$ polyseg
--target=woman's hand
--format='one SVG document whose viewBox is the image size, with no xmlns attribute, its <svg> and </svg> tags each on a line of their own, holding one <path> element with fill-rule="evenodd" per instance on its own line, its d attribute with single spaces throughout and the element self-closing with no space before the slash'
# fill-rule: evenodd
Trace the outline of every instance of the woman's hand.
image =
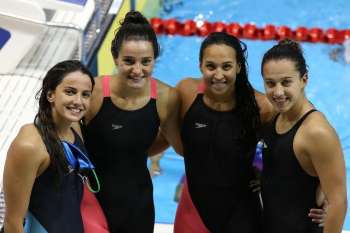
<svg viewBox="0 0 350 233">
<path fill-rule="evenodd" d="M 327 216 L 328 201 L 325 199 L 324 201 L 321 209 L 317 209 L 317 208 L 310 209 L 310 211 L 308 215 L 311 219 L 312 217 L 312 222 L 319 223 L 317 224 L 321 227 L 323 227 L 325 220 Z"/>
</svg>

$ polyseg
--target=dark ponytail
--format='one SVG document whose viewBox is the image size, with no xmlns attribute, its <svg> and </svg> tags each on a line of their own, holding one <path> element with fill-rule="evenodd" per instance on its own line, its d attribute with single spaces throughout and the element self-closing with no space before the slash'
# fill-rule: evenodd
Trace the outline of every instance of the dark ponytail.
<svg viewBox="0 0 350 233">
<path fill-rule="evenodd" d="M 298 42 L 288 39 L 283 39 L 285 40 L 281 40 L 278 44 L 274 46 L 265 53 L 262 60 L 261 69 L 261 73 L 263 76 L 263 68 L 264 64 L 271 60 L 275 60 L 288 59 L 294 62 L 295 66 L 301 77 L 308 72 L 306 63 L 301 46 Z"/>
<path fill-rule="evenodd" d="M 159 52 L 160 48 L 157 39 L 156 34 L 148 20 L 138 11 L 131 11 L 126 14 L 124 20 L 120 24 L 118 31 L 116 31 L 115 37 L 112 42 L 111 47 L 111 51 L 113 58 L 117 58 L 123 42 L 126 41 L 136 40 L 137 41 L 142 40 L 151 42 L 153 47 L 154 57 L 155 58 L 159 57 Z"/>
</svg>

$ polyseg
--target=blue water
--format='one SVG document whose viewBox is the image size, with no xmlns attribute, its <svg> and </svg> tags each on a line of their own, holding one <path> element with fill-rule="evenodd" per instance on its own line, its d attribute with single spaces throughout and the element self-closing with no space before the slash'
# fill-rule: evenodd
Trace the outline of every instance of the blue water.
<svg viewBox="0 0 350 233">
<path fill-rule="evenodd" d="M 174 5 L 171 10 L 160 14 L 164 18 L 175 18 L 179 20 L 192 19 L 202 19 L 213 22 L 217 21 L 245 23 L 254 22 L 258 27 L 262 27 L 266 24 L 285 25 L 294 29 L 298 26 L 315 27 L 326 29 L 332 27 L 339 29 L 350 28 L 350 1 L 346 0 L 321 1 L 317 0 L 268 0 L 264 1 L 256 0 L 233 0 L 229 1 L 219 0 L 203 0 L 199 1 L 185 0 L 180 4 Z M 344 151 L 348 176 L 350 176 L 350 129 L 348 125 L 350 121 L 350 64 L 346 65 L 343 61 L 335 62 L 329 58 L 330 51 L 340 46 L 338 45 L 302 43 L 309 68 L 309 81 L 306 91 L 309 98 L 319 110 L 323 112 L 337 131 L 340 138 Z M 181 79 L 187 77 L 200 77 L 198 58 L 199 48 L 202 38 L 194 36 L 190 37 L 172 36 L 160 36 L 161 50 L 161 55 L 156 65 L 154 76 L 174 86 Z M 162 175 L 154 178 L 155 201 L 156 207 L 156 222 L 173 222 L 176 208 L 176 204 L 173 200 L 176 185 L 183 173 L 183 160 L 169 148 L 161 162 L 163 171 Z M 273 45 L 275 41 L 264 41 L 243 40 L 248 46 L 249 79 L 256 89 L 263 91 L 263 85 L 260 73 L 260 63 L 264 52 Z M 346 218 L 344 229 L 350 231 L 350 212 Z M 348 180 L 348 194 L 350 185 Z"/>
</svg>

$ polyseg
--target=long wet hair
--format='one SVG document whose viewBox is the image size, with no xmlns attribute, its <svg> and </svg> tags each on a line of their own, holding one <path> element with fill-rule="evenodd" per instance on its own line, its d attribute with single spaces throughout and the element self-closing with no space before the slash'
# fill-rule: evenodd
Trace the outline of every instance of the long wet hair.
<svg viewBox="0 0 350 233">
<path fill-rule="evenodd" d="M 93 87 L 95 83 L 92 75 L 88 69 L 78 60 L 67 60 L 57 64 L 50 69 L 47 73 L 43 80 L 42 87 L 36 95 L 36 99 L 38 100 L 39 104 L 39 108 L 34 120 L 34 124 L 38 131 L 46 147 L 46 149 L 50 157 L 50 165 L 59 176 L 63 172 L 67 172 L 68 170 L 67 161 L 63 149 L 62 145 L 57 132 L 55 123 L 53 119 L 51 103 L 48 100 L 48 96 L 49 92 L 53 92 L 56 88 L 63 80 L 70 73 L 78 71 L 84 74 L 89 76 Z"/>
<path fill-rule="evenodd" d="M 255 97 L 254 90 L 248 79 L 247 68 L 247 46 L 241 41 L 235 37 L 226 33 L 222 32 L 214 32 L 204 39 L 200 48 L 199 61 L 201 65 L 205 49 L 211 45 L 215 44 L 218 45 L 223 44 L 230 47 L 234 49 L 236 53 L 236 59 L 241 68 L 239 73 L 237 75 L 235 83 L 235 95 L 236 109 L 239 118 L 243 125 L 241 135 L 241 140 L 245 143 L 250 147 L 255 146 L 257 139 L 257 134 L 260 129 L 261 125 L 259 110 Z"/>
<path fill-rule="evenodd" d="M 307 65 L 304 57 L 302 49 L 299 43 L 295 41 L 289 39 L 286 39 L 282 40 L 271 48 L 264 54 L 261 65 L 261 73 L 263 77 L 263 67 L 268 61 L 273 60 L 278 60 L 287 59 L 293 61 L 295 65 L 296 70 L 300 73 L 300 78 L 304 76 L 304 74 L 308 73 Z"/>
<path fill-rule="evenodd" d="M 158 43 L 156 34 L 148 20 L 138 11 L 131 11 L 126 14 L 124 20 L 120 24 L 118 31 L 117 30 L 111 45 L 111 52 L 114 59 L 118 58 L 119 52 L 124 41 L 133 41 L 131 40 L 140 41 L 148 41 L 152 43 L 153 51 L 155 60 L 159 55 L 160 47 Z"/>
</svg>

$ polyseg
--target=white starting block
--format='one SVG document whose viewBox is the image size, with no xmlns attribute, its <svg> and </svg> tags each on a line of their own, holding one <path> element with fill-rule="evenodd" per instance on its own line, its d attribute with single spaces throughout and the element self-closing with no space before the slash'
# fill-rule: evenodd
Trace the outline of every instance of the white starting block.
<svg viewBox="0 0 350 233">
<path fill-rule="evenodd" d="M 43 29 L 43 26 L 22 21 L 17 20 L 4 15 L 16 16 L 37 21 L 45 21 L 45 14 L 42 8 L 38 4 L 20 0 L 0 0 L 0 24 L 2 29 L 0 36 L 1 45 L 0 48 L 0 73 L 8 73 L 12 71 L 33 45 L 37 38 L 41 33 Z"/>
<path fill-rule="evenodd" d="M 31 0 L 38 3 L 42 8 L 54 10 L 73 11 L 79 11 L 83 10 L 83 9 L 87 3 L 87 0 Z"/>
<path fill-rule="evenodd" d="M 48 27 L 68 28 L 79 31 L 82 34 L 90 19 L 93 14 L 95 7 L 94 0 L 0 0 L 0 74 L 7 74 L 13 72 L 19 63 L 24 59 L 25 55 L 33 49 L 39 41 L 41 41 L 45 32 Z M 54 13 L 53 17 L 48 20 L 45 13 L 44 9 L 52 10 Z M 68 45 L 67 49 L 71 48 Z"/>
</svg>

